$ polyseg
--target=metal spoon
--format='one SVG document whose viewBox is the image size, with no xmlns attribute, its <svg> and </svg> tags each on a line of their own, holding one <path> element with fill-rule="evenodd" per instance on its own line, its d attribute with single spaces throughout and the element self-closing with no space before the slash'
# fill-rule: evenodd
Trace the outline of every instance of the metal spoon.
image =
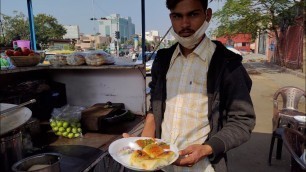
<svg viewBox="0 0 306 172">
<path fill-rule="evenodd" d="M 16 106 L 6 109 L 2 111 L 0 111 L 0 114 L 3 115 L 6 113 L 16 110 L 24 106 L 29 104 L 37 102 L 36 101 L 36 99 L 32 99 L 28 101 L 20 104 Z"/>
</svg>

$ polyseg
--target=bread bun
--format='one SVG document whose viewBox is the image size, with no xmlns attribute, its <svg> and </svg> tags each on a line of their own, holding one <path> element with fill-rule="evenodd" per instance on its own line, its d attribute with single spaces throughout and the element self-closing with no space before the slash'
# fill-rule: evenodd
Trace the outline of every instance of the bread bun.
<svg viewBox="0 0 306 172">
<path fill-rule="evenodd" d="M 105 64 L 113 64 L 114 62 L 114 58 L 110 56 L 111 55 L 101 50 L 96 50 L 98 51 L 94 51 L 86 55 L 85 59 L 87 64 L 88 65 L 95 66 L 99 66 Z"/>
<path fill-rule="evenodd" d="M 76 66 L 85 64 L 85 54 L 84 54 L 80 52 L 75 52 L 77 53 L 73 53 L 67 56 L 67 61 L 68 65 L 71 65 Z"/>
<path fill-rule="evenodd" d="M 135 150 L 131 155 L 130 162 L 131 166 L 134 166 L 141 169 L 150 170 L 156 170 L 161 168 L 167 165 L 169 165 L 175 156 L 174 152 L 170 150 L 170 145 L 166 143 L 162 142 L 157 142 L 155 139 L 151 138 L 153 139 L 141 139 L 134 141 L 136 142 L 138 146 L 142 148 L 141 150 Z"/>
<path fill-rule="evenodd" d="M 142 149 L 148 145 L 156 142 L 155 141 L 154 139 L 139 139 L 141 140 L 136 140 L 136 142 Z"/>
<path fill-rule="evenodd" d="M 147 146 L 143 148 L 143 151 L 148 154 L 151 158 L 156 158 L 156 157 L 164 152 L 164 149 L 158 145 L 156 144 L 151 144 L 147 145 Z"/>
<path fill-rule="evenodd" d="M 130 161 L 131 165 L 137 167 L 141 169 L 150 170 L 154 170 L 166 165 L 168 165 L 168 161 L 165 160 L 161 158 L 151 158 L 148 154 L 141 150 L 135 150 L 131 155 Z"/>
</svg>

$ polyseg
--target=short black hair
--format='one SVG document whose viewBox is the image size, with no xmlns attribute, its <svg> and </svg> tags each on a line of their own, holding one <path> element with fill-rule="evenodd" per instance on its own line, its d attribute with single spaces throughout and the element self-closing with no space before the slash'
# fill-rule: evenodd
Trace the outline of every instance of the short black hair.
<svg viewBox="0 0 306 172">
<path fill-rule="evenodd" d="M 166 0 L 166 6 L 169 10 L 173 10 L 178 3 L 182 1 L 183 0 Z M 208 5 L 208 0 L 198 0 L 202 5 L 203 9 L 206 10 Z"/>
</svg>

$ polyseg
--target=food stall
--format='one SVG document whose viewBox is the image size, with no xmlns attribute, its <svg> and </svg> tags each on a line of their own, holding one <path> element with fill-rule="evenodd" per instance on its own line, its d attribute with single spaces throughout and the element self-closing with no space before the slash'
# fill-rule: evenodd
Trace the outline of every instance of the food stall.
<svg viewBox="0 0 306 172">
<path fill-rule="evenodd" d="M 1 70 L 0 75 L 1 81 L 0 88 L 6 88 L 10 85 L 16 85 L 16 82 L 20 83 L 28 83 L 33 80 L 37 81 L 44 80 L 52 81 L 52 83 L 60 83 L 60 86 L 54 86 L 53 91 L 65 95 L 67 104 L 85 107 L 89 107 L 95 104 L 109 102 L 124 104 L 126 109 L 137 115 L 135 120 L 118 123 L 109 124 L 107 128 L 103 131 L 83 133 L 83 137 L 71 139 L 57 136 L 52 132 L 44 135 L 48 138 L 39 141 L 45 143 L 40 146 L 52 145 L 53 146 L 78 145 L 87 146 L 100 149 L 107 153 L 108 146 L 111 142 L 121 137 L 121 133 L 126 132 L 130 133 L 139 130 L 142 125 L 145 112 L 145 71 L 143 65 L 121 64 L 110 65 L 95 67 L 83 65 L 83 66 L 61 66 L 57 67 L 49 66 L 18 67 L 14 69 L 6 70 Z M 28 100 L 25 98 L 38 98 L 39 101 L 26 107 L 33 110 L 33 117 L 41 120 L 38 126 L 34 127 L 48 128 L 48 118 L 51 117 L 45 109 L 51 109 L 44 104 L 42 98 L 36 94 L 32 96 L 22 94 L 17 98 L 5 97 L 1 103 L 14 103 L 18 104 Z M 57 97 L 57 103 L 61 101 L 62 97 Z M 20 85 L 18 86 L 23 88 L 23 94 L 27 89 Z M 19 88 L 13 88 L 17 91 L 11 91 L 17 93 Z M 46 107 L 41 110 L 38 106 Z M 48 132 L 48 130 L 41 130 L 41 132 Z M 62 91 L 64 85 L 64 92 Z M 47 104 L 52 105 L 50 102 Z"/>
<path fill-rule="evenodd" d="M 31 112 L 31 118 L 3 135 L 0 135 L 1 139 L 1 145 L 6 145 L 1 150 L 0 158 L 2 163 L 0 171 L 11 171 L 11 165 L 27 157 L 47 152 L 58 153 L 61 155 L 60 164 L 61 171 L 91 171 L 96 168 L 102 171 L 107 168 L 123 168 L 119 164 L 115 163 L 108 154 L 108 146 L 114 141 L 122 137 L 121 134 L 124 132 L 137 135 L 141 132 L 143 126 L 146 109 L 146 84 L 144 64 L 137 64 L 125 62 L 115 58 L 115 62 L 111 64 L 93 66 L 84 64 L 80 65 L 33 65 L 18 67 L 11 69 L 0 70 L 0 104 L 13 104 L 17 105 L 34 98 L 36 102 L 26 106 Z M 109 102 L 123 104 L 125 109 L 130 113 L 134 115 L 132 119 L 115 121 L 107 123 L 99 123 L 102 127 L 95 131 L 89 130 L 83 126 L 83 121 L 81 128 L 83 129 L 81 137 L 69 138 L 57 135 L 52 129 L 50 125 L 50 120 L 53 109 L 67 105 L 79 106 L 87 109 L 97 104 L 102 104 Z M 1 126 L 9 125 L 5 121 L 5 116 L 1 113 Z M 143 26 L 143 34 L 144 32 L 144 0 L 142 0 Z M 28 0 L 29 15 L 32 15 L 31 10 L 31 1 Z M 11 150 L 15 150 L 17 145 L 19 151 L 12 154 Z M 35 37 L 31 39 L 31 45 L 35 44 Z M 108 165 L 106 161 L 113 162 L 113 167 Z"/>
</svg>

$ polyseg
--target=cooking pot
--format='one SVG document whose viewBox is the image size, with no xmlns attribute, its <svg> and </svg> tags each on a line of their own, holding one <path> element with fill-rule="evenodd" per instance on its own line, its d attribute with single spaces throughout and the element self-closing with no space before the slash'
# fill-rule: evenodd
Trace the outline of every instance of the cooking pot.
<svg viewBox="0 0 306 172">
<path fill-rule="evenodd" d="M 17 162 L 12 166 L 12 170 L 15 172 L 24 172 L 28 171 L 39 172 L 60 172 L 60 161 L 61 157 L 60 154 L 56 153 L 41 153 L 43 154 L 39 154 L 28 157 Z"/>
<path fill-rule="evenodd" d="M 5 113 L 1 113 L 4 111 L 9 108 L 15 107 L 17 105 L 12 104 L 0 103 L 0 110 L 1 108 L 0 117 L 0 138 L 1 142 L 0 149 L 0 162 L 1 166 L 0 167 L 0 171 L 10 171 L 11 165 L 22 158 L 22 150 L 23 152 L 22 139 L 21 126 L 23 126 L 30 118 L 32 114 L 31 110 L 25 107 L 22 107 L 12 111 Z"/>
<path fill-rule="evenodd" d="M 21 132 L 17 132 L 19 133 L 12 134 L 12 135 L 1 138 L 0 155 L 0 171 L 6 172 L 10 171 L 12 165 L 19 160 L 22 159 L 22 136 Z"/>
</svg>

